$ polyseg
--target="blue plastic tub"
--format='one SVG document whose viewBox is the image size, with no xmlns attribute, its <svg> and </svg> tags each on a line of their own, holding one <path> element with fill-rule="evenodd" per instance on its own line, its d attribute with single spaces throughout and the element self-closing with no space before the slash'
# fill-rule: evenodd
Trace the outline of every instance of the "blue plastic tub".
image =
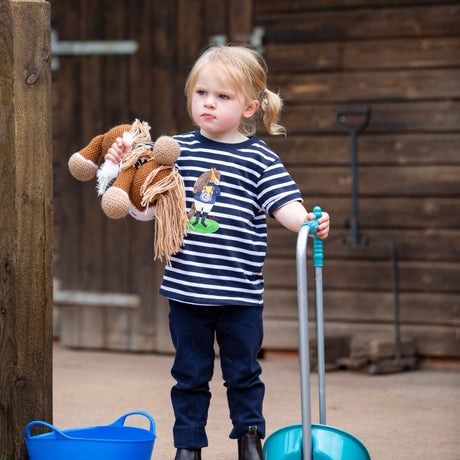
<svg viewBox="0 0 460 460">
<path fill-rule="evenodd" d="M 325 425 L 316 424 L 312 424 L 311 428 L 313 460 L 370 460 L 370 456 L 365 446 L 358 439 L 346 432 L 336 428 Z M 285 427 L 271 434 L 266 440 L 263 447 L 263 460 L 301 460 L 304 458 L 302 452 L 302 424 Z"/>
<path fill-rule="evenodd" d="M 28 424 L 25 430 L 25 440 L 30 460 L 134 460 L 150 460 L 156 436 L 154 419 L 147 413 L 140 411 L 136 411 L 124 415 L 111 425 L 65 430 L 61 431 L 46 422 L 35 421 Z M 134 427 L 124 426 L 125 419 L 129 416 L 134 414 L 142 415 L 148 418 L 150 422 L 150 430 Z M 35 425 L 41 425 L 51 428 L 51 432 L 34 436 L 30 436 L 30 428 Z"/>
</svg>

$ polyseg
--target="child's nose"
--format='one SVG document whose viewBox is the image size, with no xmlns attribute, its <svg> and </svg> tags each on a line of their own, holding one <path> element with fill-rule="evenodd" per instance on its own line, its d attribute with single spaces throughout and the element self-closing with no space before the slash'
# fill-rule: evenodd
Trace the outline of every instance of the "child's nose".
<svg viewBox="0 0 460 460">
<path fill-rule="evenodd" d="M 205 106 L 208 107 L 215 107 L 215 98 L 213 96 L 209 95 L 208 96 L 205 101 Z"/>
</svg>

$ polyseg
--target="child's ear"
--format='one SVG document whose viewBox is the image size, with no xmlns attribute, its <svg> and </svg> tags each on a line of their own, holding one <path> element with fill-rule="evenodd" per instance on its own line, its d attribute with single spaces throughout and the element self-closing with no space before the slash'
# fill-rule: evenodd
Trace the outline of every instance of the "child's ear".
<svg viewBox="0 0 460 460">
<path fill-rule="evenodd" d="M 252 99 L 248 105 L 247 105 L 245 110 L 243 113 L 243 117 L 245 118 L 249 118 L 253 116 L 257 110 L 259 106 L 259 101 L 255 99 L 253 101 Z"/>
</svg>

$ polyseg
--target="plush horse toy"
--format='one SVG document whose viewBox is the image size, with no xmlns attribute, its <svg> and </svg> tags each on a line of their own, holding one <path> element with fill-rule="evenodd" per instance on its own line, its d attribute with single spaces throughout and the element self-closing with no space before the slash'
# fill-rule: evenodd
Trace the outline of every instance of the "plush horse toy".
<svg viewBox="0 0 460 460">
<path fill-rule="evenodd" d="M 82 150 L 73 154 L 69 160 L 68 166 L 71 173 L 77 180 L 87 181 L 98 175 L 98 192 L 102 197 L 101 205 L 104 212 L 109 218 L 117 219 L 126 216 L 128 213 L 136 219 L 146 221 L 155 219 L 154 258 L 168 261 L 181 247 L 189 225 L 186 211 L 184 183 L 174 164 L 180 153 L 179 145 L 172 137 L 162 136 L 152 143 L 149 132 L 151 127 L 146 123 L 137 120 L 131 125 L 120 125 L 113 128 L 106 133 L 96 137 Z M 123 137 L 132 147 L 130 152 L 124 156 L 121 165 L 117 165 L 108 160 L 98 167 L 100 160 L 118 137 Z"/>
</svg>

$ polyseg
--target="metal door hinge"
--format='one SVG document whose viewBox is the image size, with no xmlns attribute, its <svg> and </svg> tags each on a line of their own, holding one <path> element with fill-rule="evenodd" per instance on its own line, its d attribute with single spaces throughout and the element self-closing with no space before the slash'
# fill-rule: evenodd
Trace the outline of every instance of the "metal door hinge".
<svg viewBox="0 0 460 460">
<path fill-rule="evenodd" d="M 77 41 L 59 41 L 56 29 L 51 31 L 51 47 L 52 59 L 51 66 L 52 70 L 57 70 L 59 67 L 59 61 L 58 56 L 71 55 L 131 55 L 136 53 L 138 49 L 138 43 L 133 40 L 112 40 L 90 41 L 85 41 L 81 40 Z"/>
</svg>

